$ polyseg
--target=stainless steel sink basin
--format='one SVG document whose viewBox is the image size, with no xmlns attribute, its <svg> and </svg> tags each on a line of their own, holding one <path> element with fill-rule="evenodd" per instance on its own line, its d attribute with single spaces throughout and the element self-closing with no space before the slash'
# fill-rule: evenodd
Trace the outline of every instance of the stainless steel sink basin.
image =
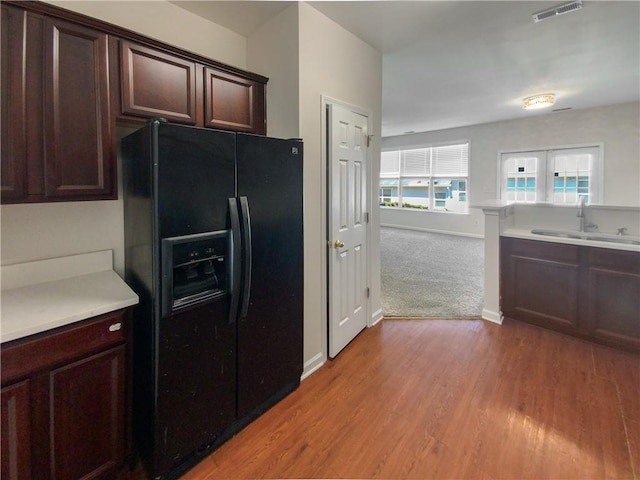
<svg viewBox="0 0 640 480">
<path fill-rule="evenodd" d="M 595 232 L 561 231 L 561 230 L 532 229 L 531 232 L 532 234 L 562 238 L 579 239 L 584 240 L 605 242 L 632 245 L 640 245 L 640 240 L 633 238 Z"/>
</svg>

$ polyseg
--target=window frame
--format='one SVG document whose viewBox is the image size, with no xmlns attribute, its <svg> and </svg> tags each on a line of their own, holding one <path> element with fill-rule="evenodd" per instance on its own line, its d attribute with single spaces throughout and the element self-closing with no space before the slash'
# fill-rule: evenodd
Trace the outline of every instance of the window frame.
<svg viewBox="0 0 640 480">
<path fill-rule="evenodd" d="M 381 208 L 400 209 L 411 211 L 433 212 L 462 215 L 469 214 L 471 174 L 471 142 L 467 139 L 462 140 L 432 143 L 426 144 L 422 143 L 383 149 L 381 153 L 381 167 L 383 162 L 382 155 L 391 152 L 397 153 L 397 172 L 383 174 L 381 168 L 378 180 L 379 204 Z M 433 148 L 466 145 L 467 152 L 466 165 L 467 176 L 438 174 L 433 172 L 436 161 L 432 152 Z M 435 182 L 443 180 L 452 182 L 464 182 L 465 190 L 460 192 L 459 196 L 464 195 L 464 211 L 448 210 L 444 207 L 436 206 L 436 199 Z M 416 150 L 429 150 L 428 157 L 427 173 L 410 175 L 403 173 L 403 153 Z M 406 200 L 417 197 L 411 196 L 405 197 L 402 193 L 404 181 L 424 181 L 427 185 L 427 196 L 422 198 L 428 199 L 426 208 L 410 207 L 404 207 L 403 203 L 411 203 Z M 396 190 L 397 200 L 396 205 L 384 205 L 382 191 L 389 186 L 380 185 L 383 180 L 397 180 Z"/>
<path fill-rule="evenodd" d="M 590 148 L 597 149 L 598 153 L 594 157 L 594 166 L 591 170 L 593 180 L 590 184 L 589 205 L 604 205 L 604 142 L 593 142 L 593 143 L 562 145 L 499 151 L 497 157 L 497 198 L 503 201 L 514 204 L 545 205 L 566 206 L 575 204 L 566 202 L 560 203 L 554 203 L 554 169 L 551 163 L 553 158 L 552 154 L 568 150 L 588 149 Z M 542 154 L 542 161 L 537 170 L 536 177 L 536 201 L 507 200 L 504 195 L 504 186 L 505 173 L 503 169 L 504 157 L 511 154 Z"/>
</svg>

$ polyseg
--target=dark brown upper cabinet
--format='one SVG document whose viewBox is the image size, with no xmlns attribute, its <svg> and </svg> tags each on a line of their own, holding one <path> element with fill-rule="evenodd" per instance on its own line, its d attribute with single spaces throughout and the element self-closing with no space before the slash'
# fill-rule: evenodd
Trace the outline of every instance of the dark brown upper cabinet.
<svg viewBox="0 0 640 480">
<path fill-rule="evenodd" d="M 224 73 L 211 68 L 205 68 L 204 74 L 205 86 L 205 126 L 208 127 L 262 134 L 266 134 L 264 99 L 264 85 L 256 81 Z"/>
<path fill-rule="evenodd" d="M 266 77 L 227 65 L 81 14 L 38 1 L 2 0 L 1 11 L 0 148 L 0 197 L 3 203 L 23 203 L 117 199 L 116 122 L 143 123 L 149 118 L 160 117 L 176 123 L 266 135 Z"/>
<path fill-rule="evenodd" d="M 24 69 L 25 37 L 25 12 L 21 10 L 2 4 L 0 16 L 1 24 L 1 51 L 0 55 L 1 67 L 0 92 L 1 133 L 0 170 L 2 200 L 21 199 L 25 194 L 26 147 L 25 136 L 25 73 Z"/>
<path fill-rule="evenodd" d="M 195 62 L 126 41 L 120 41 L 122 114 L 145 117 L 161 117 L 173 122 L 196 125 L 196 66 Z"/>
<path fill-rule="evenodd" d="M 169 121 L 190 125 L 260 134 L 266 134 L 265 109 L 265 87 L 266 81 L 230 72 L 184 57 L 121 39 L 119 49 L 121 84 L 121 113 L 124 118 L 133 117 L 151 118 L 160 117 Z"/>
<path fill-rule="evenodd" d="M 106 199 L 115 198 L 115 158 L 113 150 L 112 123 L 109 106 L 109 92 L 107 34 L 66 21 L 3 5 L 2 12 L 2 102 L 7 107 L 2 109 L 2 199 L 3 203 Z"/>
<path fill-rule="evenodd" d="M 110 126 L 107 34 L 56 19 L 47 19 L 45 26 L 45 106 L 44 110 L 45 128 L 45 195 L 49 197 L 95 197 L 114 198 L 114 156 L 112 152 L 113 139 Z"/>
</svg>

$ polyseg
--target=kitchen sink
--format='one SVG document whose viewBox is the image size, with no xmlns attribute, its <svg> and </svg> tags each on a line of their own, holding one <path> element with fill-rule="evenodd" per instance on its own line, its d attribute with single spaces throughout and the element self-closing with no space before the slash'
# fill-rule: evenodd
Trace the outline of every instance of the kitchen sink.
<svg viewBox="0 0 640 480">
<path fill-rule="evenodd" d="M 530 231 L 533 234 L 553 237 L 584 240 L 604 242 L 633 245 L 640 245 L 640 240 L 627 236 L 621 236 L 609 234 L 605 234 L 596 232 L 583 232 L 558 230 L 534 229 Z"/>
</svg>

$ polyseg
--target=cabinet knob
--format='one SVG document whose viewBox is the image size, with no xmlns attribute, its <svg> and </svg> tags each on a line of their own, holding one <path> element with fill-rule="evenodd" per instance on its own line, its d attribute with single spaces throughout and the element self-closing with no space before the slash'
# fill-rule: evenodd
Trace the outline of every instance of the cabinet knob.
<svg viewBox="0 0 640 480">
<path fill-rule="evenodd" d="M 109 331 L 112 332 L 120 330 L 122 328 L 122 324 L 119 322 L 117 323 L 111 324 L 109 327 Z"/>
</svg>

